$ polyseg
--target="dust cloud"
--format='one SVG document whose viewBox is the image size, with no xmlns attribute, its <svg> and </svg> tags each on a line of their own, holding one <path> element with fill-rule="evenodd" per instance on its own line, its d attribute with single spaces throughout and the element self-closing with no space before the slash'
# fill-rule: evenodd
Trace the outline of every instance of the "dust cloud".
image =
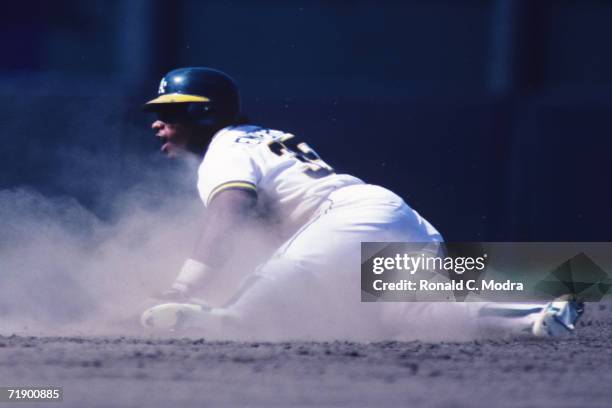
<svg viewBox="0 0 612 408">
<path fill-rule="evenodd" d="M 168 287 L 182 262 L 189 254 L 197 233 L 197 225 L 194 221 L 201 217 L 202 207 L 194 195 L 183 194 L 167 196 L 140 183 L 119 195 L 114 195 L 109 217 L 103 220 L 74 198 L 63 196 L 49 197 L 27 187 L 0 191 L 0 218 L 3 224 L 0 239 L 0 315 L 2 319 L 1 332 L 8 333 L 48 334 L 66 331 L 109 333 L 123 330 L 139 311 L 139 304 L 153 293 Z M 178 173 L 174 177 L 184 176 Z"/>
<path fill-rule="evenodd" d="M 467 337 L 470 330 L 462 324 L 465 312 L 450 305 L 443 309 L 411 304 L 390 306 L 393 322 L 389 331 L 372 324 L 363 325 L 363 319 L 377 320 L 379 304 L 360 304 L 358 292 L 346 289 L 324 299 L 319 295 L 301 296 L 299 280 L 287 280 L 283 293 L 289 299 L 288 306 L 278 306 L 276 299 L 270 299 L 270 308 L 246 323 L 244 329 L 202 333 L 151 333 L 140 326 L 139 317 L 144 310 L 158 303 L 151 295 L 169 288 L 185 259 L 192 254 L 205 211 L 195 189 L 197 162 L 188 161 L 173 167 L 148 166 L 132 159 L 126 174 L 137 172 L 141 179 L 127 187 L 98 191 L 98 200 L 104 202 L 103 216 L 73 197 L 62 195 L 47 195 L 28 187 L 0 190 L 0 217 L 2 224 L 0 241 L 0 335 L 138 335 L 203 336 L 213 339 L 238 340 L 257 339 L 256 332 L 275 321 L 274 315 L 281 307 L 286 322 L 258 336 L 267 340 L 301 339 L 306 340 L 332 340 L 337 338 L 368 341 L 386 339 L 386 333 L 402 333 L 401 339 L 459 339 Z M 244 229 L 236 252 L 207 293 L 206 300 L 213 306 L 223 305 L 236 291 L 244 278 L 269 257 L 280 244 L 274 230 L 263 224 L 256 224 Z M 354 320 L 325 321 L 329 312 L 342 310 Z M 89 186 L 96 183 L 95 178 L 79 182 Z M 291 307 L 291 299 L 296 303 L 295 312 Z"/>
<path fill-rule="evenodd" d="M 98 183 L 96 202 L 88 207 L 74 197 L 63 195 L 46 195 L 30 187 L 0 190 L 0 218 L 2 222 L 0 247 L 0 334 L 43 335 L 78 334 L 107 335 L 128 335 L 151 334 L 140 327 L 139 318 L 143 311 L 157 303 L 153 295 L 169 288 L 186 258 L 191 256 L 205 212 L 196 190 L 197 160 L 188 160 L 168 166 L 157 167 L 135 157 L 123 176 L 133 178 L 134 172 L 139 174 L 137 182 L 131 181 L 129 187 L 103 189 L 112 183 L 92 176 L 76 182 L 89 187 Z M 274 233 L 262 225 L 254 225 L 241 232 L 241 240 L 238 244 L 239 251 L 220 274 L 223 279 L 216 279 L 214 289 L 207 291 L 211 305 L 221 305 L 231 297 L 243 279 L 270 255 L 277 244 L 272 242 Z M 70 159 L 74 161 L 87 160 L 80 156 Z M 95 167 L 104 168 L 104 164 L 93 162 Z"/>
</svg>

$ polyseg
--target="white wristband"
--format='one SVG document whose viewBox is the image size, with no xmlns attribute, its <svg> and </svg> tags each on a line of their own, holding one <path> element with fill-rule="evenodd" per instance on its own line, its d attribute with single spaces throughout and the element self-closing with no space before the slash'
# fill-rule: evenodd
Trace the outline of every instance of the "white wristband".
<svg viewBox="0 0 612 408">
<path fill-rule="evenodd" d="M 212 274 L 212 268 L 200 262 L 193 259 L 187 259 L 183 265 L 176 279 L 172 286 L 173 288 L 183 292 L 202 286 L 207 277 Z"/>
</svg>

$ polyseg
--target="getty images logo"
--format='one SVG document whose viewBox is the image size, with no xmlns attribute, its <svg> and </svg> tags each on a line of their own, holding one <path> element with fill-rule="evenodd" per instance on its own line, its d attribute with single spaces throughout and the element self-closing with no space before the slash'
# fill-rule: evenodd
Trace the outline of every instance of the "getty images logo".
<svg viewBox="0 0 612 408">
<path fill-rule="evenodd" d="M 446 257 L 426 255 L 425 253 L 413 254 L 404 253 L 389 257 L 373 257 L 372 272 L 377 275 L 391 270 L 408 272 L 413 276 L 418 270 L 427 271 L 452 271 L 460 275 L 467 271 L 483 271 L 486 267 L 487 254 L 486 253 L 481 256 L 475 257 L 471 256 L 459 257 L 444 256 Z"/>
</svg>

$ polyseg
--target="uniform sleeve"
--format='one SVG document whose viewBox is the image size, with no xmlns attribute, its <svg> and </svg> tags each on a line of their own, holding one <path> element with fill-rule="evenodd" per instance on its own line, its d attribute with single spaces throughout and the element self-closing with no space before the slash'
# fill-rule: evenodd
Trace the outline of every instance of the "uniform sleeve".
<svg viewBox="0 0 612 408">
<path fill-rule="evenodd" d="M 221 191 L 232 189 L 237 189 L 250 191 L 256 194 L 257 190 L 257 186 L 261 179 L 261 170 L 257 164 L 254 155 L 254 149 L 246 145 L 221 140 L 212 142 L 198 170 L 198 190 L 202 200 L 207 207 Z"/>
</svg>

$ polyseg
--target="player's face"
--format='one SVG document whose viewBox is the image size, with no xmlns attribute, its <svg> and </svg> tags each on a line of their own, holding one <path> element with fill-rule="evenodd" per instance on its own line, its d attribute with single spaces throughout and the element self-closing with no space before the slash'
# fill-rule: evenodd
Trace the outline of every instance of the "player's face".
<svg viewBox="0 0 612 408">
<path fill-rule="evenodd" d="M 161 151 L 170 157 L 176 157 L 188 151 L 191 144 L 195 136 L 195 127 L 186 118 L 180 107 L 171 107 L 157 112 L 157 119 L 152 124 L 152 128 L 156 133 L 156 137 L 160 138 L 162 144 Z"/>
</svg>

